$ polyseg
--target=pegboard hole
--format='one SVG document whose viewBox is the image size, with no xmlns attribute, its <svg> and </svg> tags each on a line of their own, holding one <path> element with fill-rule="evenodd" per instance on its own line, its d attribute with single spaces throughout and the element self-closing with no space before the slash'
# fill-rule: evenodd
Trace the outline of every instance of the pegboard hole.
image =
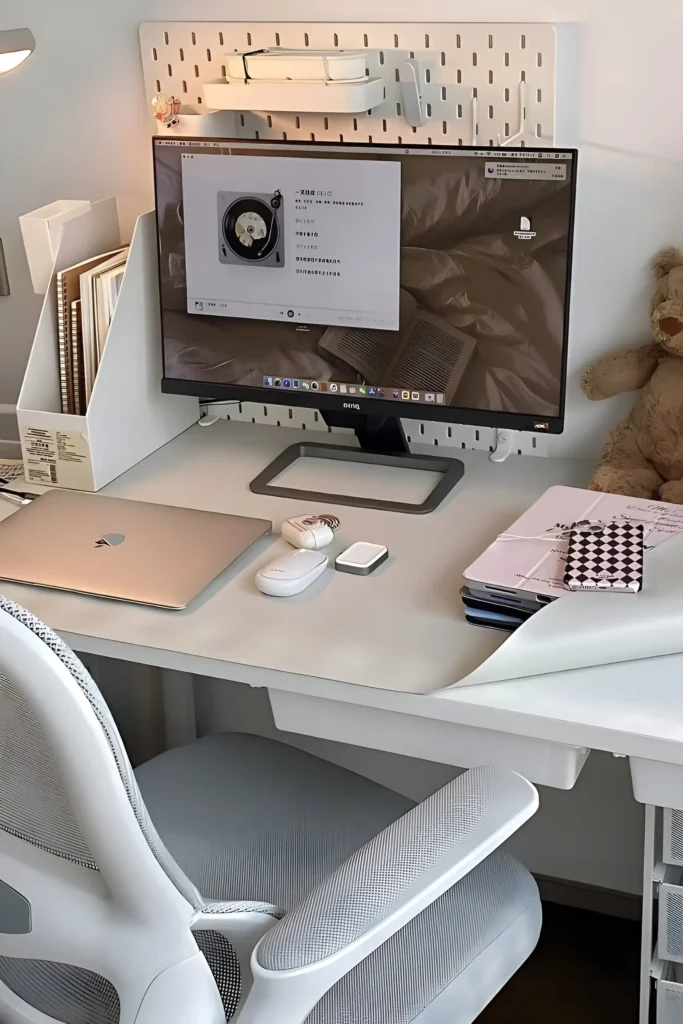
<svg viewBox="0 0 683 1024">
<path fill-rule="evenodd" d="M 395 70 L 395 81 L 398 83 L 400 80 L 400 75 L 398 67 Z"/>
<path fill-rule="evenodd" d="M 169 36 L 168 32 L 164 32 L 164 41 L 166 45 L 169 45 Z"/>
<path fill-rule="evenodd" d="M 324 126 L 325 130 L 328 130 L 329 128 L 329 120 L 327 116 L 324 119 Z"/>
<path fill-rule="evenodd" d="M 275 34 L 275 41 L 277 46 L 280 46 L 280 35 L 277 31 Z"/>
<path fill-rule="evenodd" d="M 194 32 L 191 33 L 192 44 L 195 45 L 196 45 L 196 33 Z"/>
<path fill-rule="evenodd" d="M 446 86 L 442 86 L 441 89 L 441 97 L 442 101 L 446 101 L 447 97 L 447 90 Z"/>
<path fill-rule="evenodd" d="M 250 47 L 252 44 L 252 40 L 251 33 L 247 32 L 246 37 L 247 41 L 247 45 Z"/>
<path fill-rule="evenodd" d="M 224 37 L 222 32 L 219 32 L 218 36 L 219 40 L 219 45 L 222 46 L 224 45 Z"/>
<path fill-rule="evenodd" d="M 271 115 L 267 115 L 267 123 L 269 128 L 272 128 L 272 117 Z"/>
<path fill-rule="evenodd" d="M 198 65 L 196 65 L 194 66 L 195 76 L 197 78 L 199 78 L 199 69 Z"/>
<path fill-rule="evenodd" d="M 184 49 L 180 47 L 179 54 L 181 62 L 185 60 Z"/>
<path fill-rule="evenodd" d="M 494 80 L 494 75 L 492 70 L 489 70 L 489 84 L 493 84 Z"/>
<path fill-rule="evenodd" d="M 476 67 L 478 63 L 478 56 L 476 52 L 473 52 L 472 57 L 472 65 Z"/>
<path fill-rule="evenodd" d="M 427 143 L 430 147 L 432 144 L 432 139 L 433 138 L 429 137 L 427 139 Z"/>
<path fill-rule="evenodd" d="M 364 45 L 367 49 L 368 45 L 368 35 L 366 34 L 364 34 Z"/>
<path fill-rule="evenodd" d="M 380 65 L 384 65 L 385 58 L 384 57 L 384 52 L 380 50 L 379 55 L 379 61 Z"/>
<path fill-rule="evenodd" d="M 200 104 L 202 103 L 202 98 L 200 95 L 197 100 L 197 103 Z"/>
<path fill-rule="evenodd" d="M 489 49 L 493 49 L 494 44 L 493 35 L 489 33 L 488 39 L 488 43 Z"/>
<path fill-rule="evenodd" d="M 450 439 L 452 436 L 452 429 L 449 425 L 447 428 L 447 435 Z"/>
<path fill-rule="evenodd" d="M 522 82 L 526 82 L 526 72 L 523 70 L 521 73 L 521 80 Z"/>
<path fill-rule="evenodd" d="M 208 47 L 206 52 L 207 56 L 207 61 L 210 62 L 211 62 L 212 58 L 211 51 Z"/>
<path fill-rule="evenodd" d="M 526 47 L 526 38 L 525 34 L 522 34 L 520 39 L 520 43 L 521 49 L 525 49 Z"/>
<path fill-rule="evenodd" d="M 461 84 L 462 82 L 462 72 L 461 70 L 457 70 L 456 77 L 457 84 Z"/>
<path fill-rule="evenodd" d="M 315 133 L 311 132 L 310 135 L 310 140 L 311 142 L 315 142 Z"/>
<path fill-rule="evenodd" d="M 172 68 L 171 64 L 168 64 L 167 67 L 167 73 L 169 78 L 173 77 L 172 76 Z"/>
<path fill-rule="evenodd" d="M 419 425 L 419 433 L 422 435 L 424 435 L 425 429 L 424 425 L 425 424 L 421 423 Z"/>
<path fill-rule="evenodd" d="M 399 136 L 397 138 L 397 143 L 399 146 L 402 145 L 402 138 L 403 137 Z"/>
<path fill-rule="evenodd" d="M 182 83 L 182 88 L 184 93 L 187 93 L 188 89 L 186 80 L 183 80 Z"/>
<path fill-rule="evenodd" d="M 337 32 L 336 34 L 335 32 L 333 37 L 334 43 L 334 47 L 338 49 L 339 44 L 339 40 Z"/>
<path fill-rule="evenodd" d="M 475 99 L 478 97 L 478 91 L 477 87 L 473 87 L 472 92 L 472 98 Z"/>
<path fill-rule="evenodd" d="M 373 141 L 373 139 L 372 135 L 369 135 L 368 137 L 368 141 L 371 145 Z"/>
<path fill-rule="evenodd" d="M 414 135 L 415 134 L 417 133 L 417 127 L 412 127 L 412 131 Z"/>
<path fill-rule="evenodd" d="M 430 69 L 427 68 L 425 71 L 425 81 L 426 83 L 430 83 L 431 79 L 431 73 Z"/>
<path fill-rule="evenodd" d="M 479 430 L 475 430 L 475 440 L 478 441 L 480 440 L 480 432 Z"/>
<path fill-rule="evenodd" d="M 432 116 L 432 111 L 431 104 L 427 102 L 426 107 L 426 114 L 428 118 Z"/>
<path fill-rule="evenodd" d="M 245 119 L 244 114 L 240 114 L 240 123 L 241 127 L 244 127 L 245 125 Z"/>
<path fill-rule="evenodd" d="M 152 52 L 153 60 L 156 61 L 157 61 L 158 57 L 156 48 L 152 48 Z"/>
<path fill-rule="evenodd" d="M 157 93 L 160 93 L 161 91 L 161 87 L 160 80 L 157 79 L 156 82 L 156 89 Z"/>
<path fill-rule="evenodd" d="M 356 131 L 358 130 L 358 123 L 357 118 L 353 118 L 353 130 Z"/>
<path fill-rule="evenodd" d="M 540 103 L 542 102 L 542 89 L 538 88 L 540 89 L 537 89 L 537 102 Z"/>
<path fill-rule="evenodd" d="M 542 137 L 542 128 L 541 123 L 537 123 L 536 128 L 536 135 L 537 139 Z"/>
<path fill-rule="evenodd" d="M 308 47 L 309 45 L 309 37 L 308 33 L 306 33 L 304 34 L 304 38 L 305 46 Z"/>
<path fill-rule="evenodd" d="M 505 102 L 510 102 L 510 92 L 509 88 L 506 87 L 504 92 Z"/>
<path fill-rule="evenodd" d="M 344 137 L 342 133 L 341 132 L 339 136 L 339 140 L 342 144 L 344 141 Z"/>
<path fill-rule="evenodd" d="M 441 51 L 440 58 L 440 60 L 441 66 L 445 66 L 446 62 L 446 55 L 444 51 Z"/>
<path fill-rule="evenodd" d="M 506 67 L 510 67 L 510 56 L 508 52 L 506 52 L 504 56 L 504 63 Z"/>
<path fill-rule="evenodd" d="M 394 47 L 397 48 L 399 47 L 399 38 L 397 34 L 394 34 Z"/>
<path fill-rule="evenodd" d="M 540 69 L 541 68 L 543 63 L 543 56 L 541 52 L 540 51 L 537 55 L 537 65 Z"/>
<path fill-rule="evenodd" d="M 386 119 L 383 119 L 382 125 L 383 127 L 383 132 L 386 132 L 387 130 L 387 123 Z"/>
<path fill-rule="evenodd" d="M 425 48 L 429 48 L 430 46 L 430 38 L 428 34 L 425 34 Z"/>
<path fill-rule="evenodd" d="M 409 55 L 410 59 L 413 59 L 415 56 L 415 52 L 413 51 L 409 51 Z"/>
<path fill-rule="evenodd" d="M 300 118 L 298 115 L 295 118 L 296 129 L 300 129 L 301 125 Z"/>
<path fill-rule="evenodd" d="M 226 66 L 222 64 L 221 69 L 221 75 L 224 80 L 227 76 Z"/>
<path fill-rule="evenodd" d="M 255 130 L 254 136 L 255 134 L 255 139 L 260 139 L 260 134 L 258 130 Z"/>
<path fill-rule="evenodd" d="M 456 46 L 457 48 L 461 48 L 461 38 L 460 34 L 456 34 Z"/>
<path fill-rule="evenodd" d="M 287 139 L 287 135 L 286 131 L 283 131 L 282 134 L 283 141 L 286 141 Z"/>
<path fill-rule="evenodd" d="M 397 116 L 399 116 L 400 117 L 402 112 L 401 105 L 398 101 L 396 107 Z"/>
<path fill-rule="evenodd" d="M 442 125 L 442 130 L 443 134 L 447 134 L 448 128 L 447 122 L 443 120 Z"/>
<path fill-rule="evenodd" d="M 505 126 L 505 136 L 508 137 L 510 136 L 510 125 L 506 121 Z"/>
<path fill-rule="evenodd" d="M 460 120 L 463 116 L 463 108 L 462 104 L 458 104 L 457 109 L 457 116 Z"/>
<path fill-rule="evenodd" d="M 494 109 L 493 105 L 489 105 L 488 112 L 489 119 L 493 119 L 494 115 Z"/>
</svg>

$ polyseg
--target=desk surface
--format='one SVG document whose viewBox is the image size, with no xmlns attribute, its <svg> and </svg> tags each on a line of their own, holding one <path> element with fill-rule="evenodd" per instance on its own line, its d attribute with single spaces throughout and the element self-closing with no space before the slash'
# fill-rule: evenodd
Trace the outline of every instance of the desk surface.
<svg viewBox="0 0 683 1024">
<path fill-rule="evenodd" d="M 438 511 L 423 517 L 351 508 L 336 508 L 343 524 L 330 555 L 356 540 L 378 541 L 390 547 L 391 559 L 370 578 L 328 572 L 304 594 L 287 600 L 269 599 L 257 592 L 252 581 L 256 569 L 288 546 L 276 537 L 260 544 L 183 612 L 170 612 L 6 583 L 1 589 L 57 629 L 76 650 L 168 668 L 569 744 L 599 748 L 683 764 L 683 688 L 677 683 L 682 659 L 674 657 L 449 690 L 442 690 L 481 663 L 505 639 L 503 634 L 470 626 L 464 621 L 459 594 L 462 569 L 548 487 L 557 483 L 584 485 L 590 468 L 586 463 L 514 456 L 502 464 L 491 464 L 482 453 L 461 452 L 467 475 Z M 286 445 L 311 436 L 293 430 L 220 422 L 209 428 L 194 427 L 107 487 L 104 493 L 128 498 L 270 518 L 276 531 L 284 517 L 324 506 L 251 494 L 247 483 Z M 374 486 L 398 487 L 396 479 L 375 470 Z M 0 517 L 13 511 L 0 502 Z"/>
</svg>

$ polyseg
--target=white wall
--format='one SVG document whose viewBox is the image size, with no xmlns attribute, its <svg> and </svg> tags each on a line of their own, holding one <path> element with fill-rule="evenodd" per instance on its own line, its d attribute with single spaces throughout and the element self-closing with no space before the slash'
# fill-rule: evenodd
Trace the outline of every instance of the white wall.
<svg viewBox="0 0 683 1024">
<path fill-rule="evenodd" d="M 559 447 L 574 452 L 594 453 L 604 436 L 606 423 L 628 406 L 629 398 L 591 407 L 578 392 L 578 372 L 589 359 L 610 346 L 647 338 L 647 305 L 652 286 L 646 264 L 662 243 L 683 243 L 683 130 L 680 114 L 683 74 L 680 52 L 683 4 L 674 0 L 530 0 L 479 0 L 475 8 L 465 0 L 423 0 L 418 9 L 411 0 L 347 0 L 343 8 L 344 20 L 462 20 L 575 22 L 581 51 L 577 95 L 569 100 L 577 115 L 577 140 L 581 148 L 579 213 L 572 327 L 568 429 Z M 126 233 L 130 232 L 134 216 L 151 205 L 150 151 L 137 36 L 137 25 L 144 20 L 277 20 L 284 8 L 275 0 L 149 0 L 122 0 L 100 4 L 91 0 L 0 0 L 0 27 L 30 25 L 37 39 L 37 51 L 23 69 L 0 81 L 0 236 L 4 238 L 13 293 L 0 301 L 0 403 L 15 401 L 39 305 L 31 292 L 16 217 L 56 198 L 97 198 L 113 193 L 119 197 Z M 289 16 L 303 20 L 335 20 L 341 9 L 333 0 L 298 0 L 288 6 Z"/>
</svg>

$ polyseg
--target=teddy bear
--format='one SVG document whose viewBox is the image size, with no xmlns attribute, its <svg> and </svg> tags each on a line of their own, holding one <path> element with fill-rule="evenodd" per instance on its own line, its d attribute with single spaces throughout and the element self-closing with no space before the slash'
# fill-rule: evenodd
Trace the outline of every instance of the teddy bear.
<svg viewBox="0 0 683 1024">
<path fill-rule="evenodd" d="M 640 393 L 628 419 L 613 430 L 606 443 L 589 487 L 593 490 L 643 498 L 659 498 L 664 501 L 683 504 L 683 256 L 679 250 L 671 248 L 661 252 L 653 263 L 658 285 L 652 305 L 651 322 L 653 341 L 643 346 L 608 353 L 585 370 L 580 383 L 589 400 L 602 400 L 628 391 L 640 389 Z"/>
</svg>

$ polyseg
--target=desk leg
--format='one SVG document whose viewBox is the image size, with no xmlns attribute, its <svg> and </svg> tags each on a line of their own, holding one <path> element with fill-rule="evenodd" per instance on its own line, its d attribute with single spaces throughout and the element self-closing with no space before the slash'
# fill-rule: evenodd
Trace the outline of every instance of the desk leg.
<svg viewBox="0 0 683 1024">
<path fill-rule="evenodd" d="M 197 733 L 194 696 L 194 680 L 191 674 L 165 669 L 161 671 L 166 745 L 167 749 L 183 745 L 197 738 Z"/>
<path fill-rule="evenodd" d="M 651 976 L 651 966 L 653 955 L 653 918 L 654 896 L 655 840 L 656 810 L 652 805 L 645 805 L 645 831 L 643 877 L 643 892 L 641 938 L 640 991 L 639 1024 L 648 1024 L 652 985 Z"/>
</svg>

